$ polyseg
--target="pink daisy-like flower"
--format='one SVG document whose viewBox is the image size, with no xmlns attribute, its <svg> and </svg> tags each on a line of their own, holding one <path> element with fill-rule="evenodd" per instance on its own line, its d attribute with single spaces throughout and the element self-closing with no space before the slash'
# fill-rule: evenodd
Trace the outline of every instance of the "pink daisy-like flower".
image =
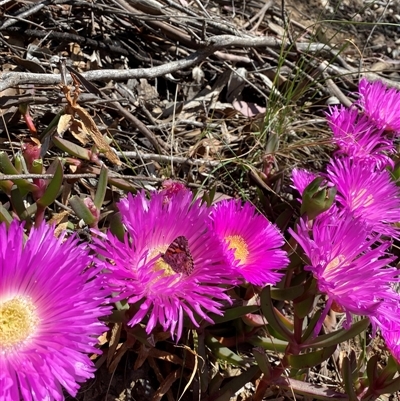
<svg viewBox="0 0 400 401">
<path fill-rule="evenodd" d="M 374 123 L 378 128 L 398 133 L 400 132 L 400 92 L 394 88 L 387 88 L 381 81 L 369 82 L 364 77 L 360 80 L 358 90 L 360 97 L 357 103 L 361 106 L 364 112 Z"/>
<path fill-rule="evenodd" d="M 376 239 L 372 237 L 368 226 L 361 220 L 348 213 L 333 213 L 319 216 L 314 220 L 311 231 L 308 222 L 301 220 L 296 232 L 289 230 L 303 250 L 308 259 L 305 269 L 311 271 L 317 282 L 319 291 L 328 295 L 328 299 L 325 310 L 316 328 L 317 333 L 320 329 L 323 321 L 331 306 L 346 313 L 346 329 L 351 323 L 351 314 L 371 316 L 375 316 L 382 302 L 395 303 L 399 302 L 399 296 L 392 289 L 391 285 L 400 281 L 398 269 L 388 266 L 395 258 L 387 253 L 390 242 L 375 243 Z"/>
<path fill-rule="evenodd" d="M 337 155 L 343 155 L 353 159 L 363 160 L 379 167 L 384 167 L 388 165 L 393 166 L 393 160 L 388 156 L 395 152 L 394 142 L 386 136 L 383 129 L 379 129 L 373 125 L 368 117 L 359 113 L 358 109 L 354 108 L 347 108 L 343 107 L 335 107 L 331 108 L 327 118 L 329 124 L 333 132 L 333 141 L 338 147 Z"/>
<path fill-rule="evenodd" d="M 338 192 L 336 198 L 343 208 L 355 216 L 364 220 L 374 232 L 396 237 L 398 234 L 398 229 L 394 224 L 400 221 L 400 198 L 399 187 L 391 180 L 390 173 L 386 170 L 376 170 L 365 162 L 351 160 L 347 158 L 331 160 L 327 168 L 328 178 L 337 188 Z"/>
<path fill-rule="evenodd" d="M 0 366 L 0 400 L 64 400 L 62 386 L 74 397 L 80 387 L 78 383 L 93 377 L 94 365 L 87 353 L 100 353 L 96 347 L 97 337 L 105 331 L 104 325 L 99 322 L 99 318 L 109 313 L 111 308 L 102 306 L 106 296 L 102 287 L 104 277 L 98 274 L 100 269 L 88 268 L 92 261 L 86 248 L 78 244 L 78 240 L 74 238 L 55 238 L 53 228 L 43 223 L 39 228 L 31 230 L 29 237 L 25 241 L 23 227 L 14 220 L 8 229 L 5 224 L 0 224 Z"/>
<path fill-rule="evenodd" d="M 118 299 L 126 299 L 131 306 L 139 302 L 140 306 L 128 323 L 132 326 L 139 323 L 148 316 L 146 330 L 149 334 L 158 323 L 178 341 L 182 334 L 184 315 L 188 316 L 195 326 L 199 326 L 195 313 L 203 319 L 212 323 L 209 313 L 223 314 L 222 309 L 224 304 L 231 301 L 222 285 L 234 285 L 237 281 L 233 275 L 217 237 L 207 227 L 208 209 L 198 201 L 193 202 L 191 191 L 177 191 L 166 204 L 164 193 L 153 193 L 148 200 L 143 192 L 134 197 L 130 196 L 119 203 L 123 222 L 127 228 L 128 232 L 123 243 L 109 233 L 104 241 L 97 241 L 97 251 L 110 262 L 105 265 L 111 272 L 110 284 L 119 294 Z"/>
<path fill-rule="evenodd" d="M 394 357 L 399 364 L 400 362 L 400 313 L 399 315 L 400 307 L 400 303 L 395 304 L 391 304 L 388 306 L 384 304 L 377 312 L 376 316 L 371 318 L 373 325 L 380 329 L 381 334 L 385 341 L 387 347 Z"/>
<path fill-rule="evenodd" d="M 305 189 L 317 176 L 317 175 L 307 170 L 294 168 L 292 171 L 292 177 L 293 187 L 302 195 Z"/>
<path fill-rule="evenodd" d="M 283 275 L 277 271 L 284 268 L 289 264 L 287 253 L 280 248 L 284 245 L 284 240 L 278 229 L 263 216 L 259 214 L 251 204 L 247 202 L 242 206 L 241 200 L 223 200 L 214 205 L 211 215 L 211 226 L 223 244 L 230 261 L 238 276 L 242 276 L 246 281 L 255 285 L 263 286 L 276 284 Z"/>
</svg>

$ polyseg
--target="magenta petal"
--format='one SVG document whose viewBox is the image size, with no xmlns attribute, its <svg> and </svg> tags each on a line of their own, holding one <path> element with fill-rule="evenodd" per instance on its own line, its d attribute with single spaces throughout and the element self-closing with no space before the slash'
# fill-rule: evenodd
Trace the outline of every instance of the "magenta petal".
<svg viewBox="0 0 400 401">
<path fill-rule="evenodd" d="M 241 201 L 231 200 L 224 200 L 215 204 L 211 215 L 211 226 L 219 238 L 225 249 L 225 251 L 235 269 L 238 276 L 242 276 L 247 282 L 260 286 L 276 284 L 283 275 L 278 271 L 288 266 L 288 260 L 286 252 L 281 249 L 284 243 L 284 239 L 276 227 L 263 216 L 257 213 L 255 209 L 250 203 L 246 203 L 242 206 Z M 241 251 L 233 247 L 241 245 L 246 255 L 241 259 L 239 255 Z M 239 245 L 234 245 L 237 237 Z"/>
<path fill-rule="evenodd" d="M 327 294 L 329 298 L 342 308 L 344 312 L 350 312 L 358 315 L 375 316 L 377 312 L 384 302 L 398 302 L 399 296 L 392 289 L 392 285 L 400 282 L 398 271 L 396 268 L 388 266 L 395 258 L 387 252 L 391 242 L 377 242 L 365 222 L 348 213 L 340 213 L 336 212 L 319 216 L 314 220 L 311 230 L 307 221 L 301 221 L 296 232 L 289 230 L 304 251 L 308 259 L 308 263 L 305 268 L 312 272 L 317 281 L 320 292 Z"/>
<path fill-rule="evenodd" d="M 364 77 L 359 84 L 359 93 L 360 97 L 357 103 L 363 108 L 364 112 L 378 128 L 397 133 L 400 133 L 400 92 L 394 88 L 387 88 L 381 81 L 369 82 Z"/>
<path fill-rule="evenodd" d="M 199 316 L 206 316 L 210 304 L 215 311 L 222 313 L 222 307 L 231 301 L 226 292 L 226 286 L 233 286 L 237 281 L 227 260 L 217 237 L 207 226 L 208 208 L 199 201 L 193 202 L 191 193 L 187 189 L 170 193 L 166 199 L 164 192 L 154 194 L 148 199 L 145 194 L 141 193 L 134 197 L 130 195 L 118 205 L 128 233 L 123 244 L 110 234 L 102 241 L 97 242 L 96 250 L 107 259 L 104 263 L 104 267 L 112 271 L 109 283 L 119 292 L 118 299 L 126 298 L 130 303 L 142 302 L 140 309 L 134 315 L 128 324 L 133 325 L 147 318 L 146 329 L 149 334 L 159 324 L 178 340 L 182 335 L 184 312 L 189 310 L 196 311 Z M 180 236 L 185 237 L 193 264 L 193 269 L 187 272 L 174 272 L 162 258 L 162 254 Z M 197 327 L 198 323 L 193 313 L 185 313 Z"/>
<path fill-rule="evenodd" d="M 0 304 L 2 308 L 18 299 L 22 299 L 34 307 L 35 324 L 27 332 L 30 336 L 13 343 L 12 339 L 6 344 L 2 343 L 0 383 L 0 400 L 36 400 L 40 399 L 53 400 L 63 400 L 62 386 L 72 395 L 76 394 L 80 383 L 93 376 L 94 366 L 86 353 L 100 353 L 95 346 L 97 337 L 105 331 L 104 324 L 100 323 L 99 318 L 109 313 L 111 308 L 102 306 L 108 293 L 102 289 L 105 280 L 99 269 L 89 268 L 93 259 L 89 255 L 88 249 L 78 243 L 76 238 L 56 238 L 52 227 L 45 224 L 36 229 L 32 229 L 25 242 L 23 227 L 14 220 L 8 230 L 4 224 L 0 224 Z"/>
</svg>

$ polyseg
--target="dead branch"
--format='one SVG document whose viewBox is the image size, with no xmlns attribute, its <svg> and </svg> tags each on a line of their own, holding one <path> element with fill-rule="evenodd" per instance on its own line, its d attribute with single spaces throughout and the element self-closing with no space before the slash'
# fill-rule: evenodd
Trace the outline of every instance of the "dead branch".
<svg viewBox="0 0 400 401">
<path fill-rule="evenodd" d="M 130 151 L 125 152 L 116 152 L 117 156 L 123 157 L 137 159 L 145 161 L 150 161 L 165 162 L 177 164 L 185 164 L 197 166 L 216 167 L 220 165 L 224 161 L 214 161 L 202 159 L 193 159 L 185 157 L 171 156 L 155 154 L 150 154 L 138 152 Z"/>
<path fill-rule="evenodd" d="M 242 47 L 272 47 L 279 48 L 283 43 L 279 40 L 270 36 L 258 38 L 240 38 L 230 35 L 221 35 L 212 37 L 204 43 L 202 49 L 180 60 L 170 62 L 156 67 L 132 69 L 128 70 L 114 70 L 109 69 L 89 71 L 81 75 L 89 81 L 99 80 L 97 81 L 123 80 L 145 78 L 150 79 L 158 77 L 191 67 L 197 64 L 218 50 L 233 46 Z M 0 75 L 0 91 L 16 86 L 25 84 L 46 85 L 53 85 L 58 84 L 61 80 L 60 74 L 44 74 L 13 72 L 6 72 Z"/>
</svg>

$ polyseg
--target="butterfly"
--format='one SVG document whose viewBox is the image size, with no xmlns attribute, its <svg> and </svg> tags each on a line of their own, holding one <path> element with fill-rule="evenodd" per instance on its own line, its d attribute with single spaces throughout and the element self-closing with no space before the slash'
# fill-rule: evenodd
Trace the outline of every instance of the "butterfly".
<svg viewBox="0 0 400 401">
<path fill-rule="evenodd" d="M 193 272 L 194 268 L 194 264 L 192 256 L 189 248 L 188 239 L 184 236 L 178 236 L 169 246 L 165 252 L 161 256 L 168 265 L 177 273 L 183 273 L 189 275 Z"/>
</svg>

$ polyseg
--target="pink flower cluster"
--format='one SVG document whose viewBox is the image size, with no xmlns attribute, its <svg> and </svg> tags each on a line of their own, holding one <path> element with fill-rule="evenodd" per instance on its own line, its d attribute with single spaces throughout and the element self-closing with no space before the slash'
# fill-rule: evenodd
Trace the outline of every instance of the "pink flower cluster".
<svg viewBox="0 0 400 401">
<path fill-rule="evenodd" d="M 222 315 L 224 306 L 232 302 L 226 291 L 243 281 L 259 285 L 276 284 L 283 274 L 277 271 L 287 266 L 288 258 L 282 247 L 284 240 L 278 229 L 249 204 L 233 200 L 221 202 L 210 208 L 198 200 L 194 202 L 192 193 L 179 183 L 166 182 L 162 191 L 147 196 L 143 191 L 135 196 L 130 195 L 118 204 L 126 232 L 121 241 L 109 231 L 105 234 L 98 233 L 91 247 L 79 244 L 76 238 L 55 237 L 53 228 L 45 224 L 31 230 L 29 237 L 25 240 L 23 226 L 15 220 L 8 229 L 5 224 L 0 224 L 0 400 L 63 400 L 63 387 L 73 396 L 77 393 L 79 383 L 94 375 L 94 365 L 87 354 L 100 352 L 96 347 L 97 339 L 106 329 L 99 319 L 111 313 L 110 303 L 119 301 L 129 305 L 128 327 L 144 322 L 148 334 L 158 325 L 178 340 L 182 336 L 185 317 L 192 326 L 199 327 L 199 321 L 213 322 L 210 314 Z"/>
<path fill-rule="evenodd" d="M 399 290 L 400 276 L 399 271 L 393 264 L 394 258 L 389 251 L 393 241 L 399 239 L 400 207 L 400 188 L 393 178 L 395 166 L 391 156 L 395 151 L 395 142 L 400 134 L 400 93 L 394 89 L 388 89 L 380 82 L 371 83 L 362 78 L 359 87 L 359 99 L 351 108 L 337 107 L 330 110 L 328 122 L 333 132 L 333 139 L 338 148 L 328 165 L 326 174 L 320 174 L 325 187 L 336 187 L 337 194 L 333 205 L 310 222 L 305 215 L 296 230 L 291 232 L 302 248 L 308 260 L 306 268 L 313 273 L 321 293 L 327 294 L 328 300 L 321 322 L 331 307 L 346 312 L 346 326 L 351 325 L 352 314 L 369 316 L 375 330 L 379 329 L 396 359 L 400 362 L 400 297 Z M 307 193 L 309 186 L 318 175 L 306 171 L 294 170 L 292 175 L 294 186 L 301 194 Z"/>
<path fill-rule="evenodd" d="M 96 252 L 101 255 L 104 268 L 111 271 L 110 281 L 114 292 L 118 293 L 117 300 L 127 300 L 134 313 L 127 324 L 133 326 L 145 320 L 148 334 L 158 325 L 177 339 L 181 338 L 185 315 L 195 327 L 199 327 L 199 319 L 212 323 L 209 313 L 223 315 L 223 307 L 231 302 L 226 290 L 243 281 L 262 286 L 276 284 L 283 274 L 278 271 L 288 265 L 287 254 L 281 249 L 284 240 L 278 229 L 263 216 L 257 213 L 253 205 L 234 200 L 222 200 L 210 208 L 199 200 L 194 201 L 191 191 L 175 185 L 154 194 L 149 197 L 143 192 L 122 200 L 118 205 L 126 231 L 122 241 L 109 232 L 96 242 Z"/>
</svg>

